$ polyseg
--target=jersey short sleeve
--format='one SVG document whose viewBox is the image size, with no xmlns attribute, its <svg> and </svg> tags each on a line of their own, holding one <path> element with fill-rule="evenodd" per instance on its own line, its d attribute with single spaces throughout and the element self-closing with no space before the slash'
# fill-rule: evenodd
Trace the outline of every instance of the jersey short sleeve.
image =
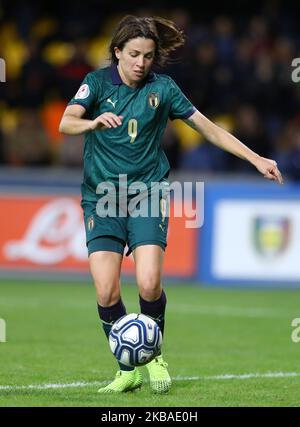
<svg viewBox="0 0 300 427">
<path fill-rule="evenodd" d="M 169 94 L 170 100 L 170 107 L 169 116 L 171 120 L 178 119 L 186 119 L 192 115 L 196 110 L 196 109 L 183 93 L 176 83 L 170 78 L 170 90 Z"/>
<path fill-rule="evenodd" d="M 94 103 L 97 98 L 97 88 L 96 81 L 91 72 L 87 74 L 77 92 L 67 105 L 74 105 L 78 104 L 82 106 L 87 110 L 88 110 L 92 107 Z"/>
</svg>

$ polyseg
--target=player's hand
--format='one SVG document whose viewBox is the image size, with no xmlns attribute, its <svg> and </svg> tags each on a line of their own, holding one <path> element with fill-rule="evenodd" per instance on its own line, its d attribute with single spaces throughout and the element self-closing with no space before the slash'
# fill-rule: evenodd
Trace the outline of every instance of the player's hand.
<svg viewBox="0 0 300 427">
<path fill-rule="evenodd" d="M 279 170 L 276 161 L 262 157 L 258 157 L 254 164 L 258 171 L 262 173 L 264 177 L 271 180 L 276 181 L 281 184 L 283 184 L 283 178 L 280 171 Z"/>
<path fill-rule="evenodd" d="M 95 119 L 92 122 L 90 129 L 93 130 L 103 130 L 111 128 L 117 128 L 117 127 L 122 125 L 122 122 L 123 116 L 117 116 L 116 114 L 109 112 L 107 112 L 100 115 Z"/>
</svg>

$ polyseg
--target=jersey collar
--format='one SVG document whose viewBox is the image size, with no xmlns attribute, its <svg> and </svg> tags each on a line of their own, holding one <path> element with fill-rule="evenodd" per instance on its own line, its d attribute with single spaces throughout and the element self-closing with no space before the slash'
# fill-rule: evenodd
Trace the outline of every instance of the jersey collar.
<svg viewBox="0 0 300 427">
<path fill-rule="evenodd" d="M 111 73 L 112 83 L 115 85 L 119 85 L 123 84 L 123 82 L 120 76 L 117 66 L 117 64 L 112 64 L 110 68 L 111 68 Z M 146 80 L 147 82 L 151 82 L 155 80 L 156 80 L 156 78 L 155 73 L 151 72 L 147 75 Z"/>
</svg>

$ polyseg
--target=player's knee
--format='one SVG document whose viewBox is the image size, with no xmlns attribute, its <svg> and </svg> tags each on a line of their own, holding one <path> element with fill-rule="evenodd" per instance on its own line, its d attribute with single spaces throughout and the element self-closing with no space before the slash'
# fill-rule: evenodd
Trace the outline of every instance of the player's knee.
<svg viewBox="0 0 300 427">
<path fill-rule="evenodd" d="M 108 293 L 102 294 L 104 293 L 99 294 L 97 291 L 97 299 L 100 306 L 105 307 L 109 307 L 116 304 L 120 299 L 120 294 L 114 293 Z"/>
<path fill-rule="evenodd" d="M 161 285 L 160 276 L 153 274 L 147 274 L 149 275 L 145 275 L 142 279 L 140 279 L 138 283 L 140 296 L 147 301 L 151 301 L 155 300 L 159 298 L 161 293 Z"/>
<path fill-rule="evenodd" d="M 95 284 L 97 297 L 98 302 L 101 306 L 106 307 L 112 306 L 118 302 L 120 298 L 120 294 L 119 283 L 118 283 L 113 286 L 110 285 L 112 284 L 108 284 L 96 282 Z"/>
</svg>

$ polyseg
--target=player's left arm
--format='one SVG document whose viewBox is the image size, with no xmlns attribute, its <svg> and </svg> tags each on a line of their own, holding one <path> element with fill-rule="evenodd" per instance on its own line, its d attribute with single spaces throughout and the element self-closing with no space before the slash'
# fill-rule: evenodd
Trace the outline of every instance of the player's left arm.
<svg viewBox="0 0 300 427">
<path fill-rule="evenodd" d="M 265 158 L 260 156 L 249 148 L 235 137 L 224 129 L 215 124 L 197 110 L 188 119 L 184 119 L 184 122 L 200 133 L 209 141 L 220 148 L 240 158 L 248 161 L 256 167 L 259 172 L 263 174 L 265 178 L 276 181 L 283 185 L 283 179 L 275 161 L 274 160 Z"/>
</svg>

